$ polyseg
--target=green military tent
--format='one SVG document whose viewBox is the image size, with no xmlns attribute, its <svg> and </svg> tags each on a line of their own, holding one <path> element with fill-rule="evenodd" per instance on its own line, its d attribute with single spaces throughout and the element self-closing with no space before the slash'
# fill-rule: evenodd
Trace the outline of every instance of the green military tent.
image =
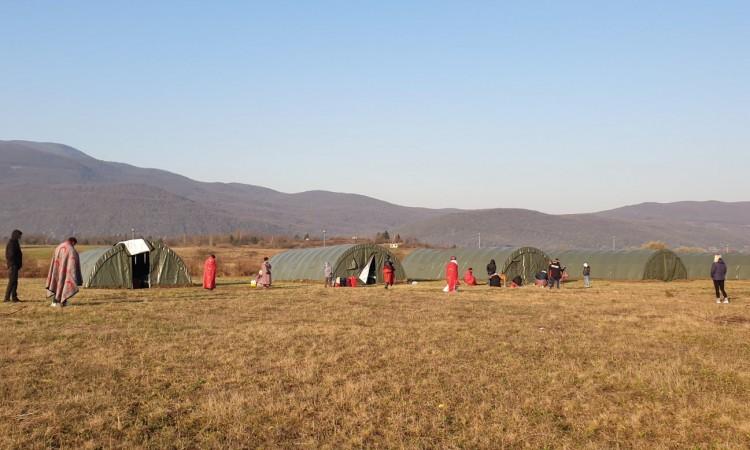
<svg viewBox="0 0 750 450">
<path fill-rule="evenodd" d="M 84 280 L 83 286 L 89 288 L 99 288 L 132 289 L 155 287 L 164 287 L 187 286 L 192 284 L 189 272 L 183 261 L 176 253 L 161 242 L 152 242 L 141 239 L 128 240 L 110 247 L 94 249 L 81 253 L 80 257 L 82 273 Z"/>
<path fill-rule="evenodd" d="M 578 279 L 582 278 L 583 263 L 588 263 L 591 267 L 591 279 L 626 280 L 657 280 L 668 281 L 687 278 L 687 271 L 679 256 L 670 250 L 655 250 L 639 249 L 637 250 L 605 251 L 597 250 L 571 250 L 559 252 L 551 252 L 550 255 L 559 259 L 563 266 L 567 267 L 567 272 L 570 279 Z"/>
<path fill-rule="evenodd" d="M 386 257 L 390 257 L 395 267 L 395 280 L 406 280 L 406 275 L 400 261 L 382 246 L 371 244 L 346 244 L 325 247 L 289 250 L 275 255 L 271 259 L 273 279 L 297 281 L 306 280 L 322 280 L 324 276 L 324 262 L 329 262 L 334 277 L 346 277 L 355 276 L 365 284 L 371 284 L 383 282 L 382 270 Z"/>
<path fill-rule="evenodd" d="M 687 270 L 687 275 L 689 279 L 709 279 L 711 266 L 714 259 L 714 253 L 679 253 L 680 257 L 684 264 Z M 750 255 L 738 253 L 729 253 L 721 255 L 727 266 L 727 279 L 742 280 L 750 279 Z"/>
<path fill-rule="evenodd" d="M 522 248 L 432 249 L 416 249 L 404 259 L 404 267 L 410 279 L 415 280 L 440 280 L 445 278 L 445 267 L 451 256 L 455 256 L 459 264 L 459 277 L 463 279 L 463 274 L 468 268 L 472 268 L 475 276 L 478 280 L 488 280 L 486 266 L 493 258 L 496 262 L 497 272 L 506 274 L 509 281 L 517 276 L 521 276 L 524 283 L 533 282 L 535 273 L 547 267 L 549 260 L 548 256 L 541 250 L 531 247 L 520 247 Z"/>
</svg>

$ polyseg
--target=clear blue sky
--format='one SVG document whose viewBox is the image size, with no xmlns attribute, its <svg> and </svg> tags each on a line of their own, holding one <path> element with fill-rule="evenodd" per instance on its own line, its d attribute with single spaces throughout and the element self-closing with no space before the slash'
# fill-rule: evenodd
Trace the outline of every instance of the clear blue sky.
<svg viewBox="0 0 750 450">
<path fill-rule="evenodd" d="M 0 1 L 0 138 L 64 142 L 99 158 L 170 170 L 201 180 L 251 183 L 289 192 L 317 189 L 360 193 L 407 205 L 474 208 L 521 207 L 555 213 L 591 211 L 644 201 L 706 200 L 750 200 L 750 1 L 535 1 L 499 2 L 373 1 L 307 2 L 31 1 Z"/>
</svg>

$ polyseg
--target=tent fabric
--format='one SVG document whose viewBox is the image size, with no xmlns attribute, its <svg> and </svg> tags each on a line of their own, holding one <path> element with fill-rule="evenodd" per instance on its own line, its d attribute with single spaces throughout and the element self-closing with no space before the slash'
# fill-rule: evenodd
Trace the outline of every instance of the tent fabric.
<svg viewBox="0 0 750 450">
<path fill-rule="evenodd" d="M 120 242 L 120 244 L 124 244 L 130 256 L 133 256 L 145 253 L 149 253 L 152 249 L 150 245 L 146 240 L 142 239 L 134 239 Z"/>
<path fill-rule="evenodd" d="M 714 257 L 715 253 L 679 253 L 680 258 L 683 262 L 687 270 L 687 275 L 689 279 L 710 279 L 710 270 Z M 750 279 L 750 254 L 735 253 L 721 254 L 727 266 L 727 279 L 738 280 L 746 280 Z"/>
<path fill-rule="evenodd" d="M 445 249 L 418 249 L 409 254 L 403 262 L 406 272 L 411 280 L 442 280 L 445 276 L 445 264 L 449 261 L 451 256 L 456 256 L 461 272 L 466 271 L 469 267 L 473 268 L 474 275 L 479 280 L 486 281 L 488 278 L 485 268 L 492 258 L 496 261 L 498 273 L 506 273 L 508 280 L 520 276 L 525 284 L 534 279 L 537 272 L 546 268 L 550 258 L 542 251 L 533 247 L 521 247 L 519 248 Z"/>
<path fill-rule="evenodd" d="M 373 244 L 349 244 L 324 247 L 290 250 L 273 256 L 270 261 L 273 267 L 274 280 L 298 281 L 307 280 L 323 280 L 323 268 L 326 261 L 331 264 L 333 277 L 347 277 L 352 276 L 359 277 L 366 265 L 374 258 L 373 262 L 376 266 L 375 271 L 375 276 L 378 283 L 384 282 L 382 270 L 386 257 L 390 256 L 395 268 L 395 280 L 406 280 L 406 274 L 403 267 L 398 259 L 383 247 Z"/>
<path fill-rule="evenodd" d="M 80 254 L 81 267 L 84 280 L 83 286 L 87 288 L 133 289 L 133 278 L 131 256 L 125 244 L 119 243 L 111 247 L 93 249 Z M 187 286 L 193 284 L 187 267 L 180 257 L 172 250 L 160 242 L 148 242 L 149 251 L 149 287 L 164 287 Z"/>
<path fill-rule="evenodd" d="M 189 271 L 184 262 L 178 254 L 161 242 L 151 243 L 153 249 L 150 253 L 150 282 L 152 287 L 190 286 L 192 282 Z"/>
<path fill-rule="evenodd" d="M 678 255 L 669 250 L 655 250 L 640 249 L 636 250 L 609 251 L 593 250 L 569 250 L 550 254 L 559 259 L 565 267 L 570 279 L 578 279 L 582 278 L 583 263 L 589 263 L 591 267 L 591 279 L 624 280 L 653 280 L 670 281 L 678 279 L 687 279 L 687 271 L 685 266 Z"/>
</svg>

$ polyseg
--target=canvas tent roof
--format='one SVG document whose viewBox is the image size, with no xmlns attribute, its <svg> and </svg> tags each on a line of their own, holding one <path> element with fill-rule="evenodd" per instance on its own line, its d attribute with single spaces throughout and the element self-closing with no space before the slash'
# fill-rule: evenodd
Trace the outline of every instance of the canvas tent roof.
<svg viewBox="0 0 750 450">
<path fill-rule="evenodd" d="M 591 266 L 591 277 L 595 279 L 624 280 L 657 280 L 668 281 L 687 278 L 687 271 L 679 256 L 669 250 L 655 250 L 639 249 L 637 250 L 605 251 L 597 250 L 573 250 L 551 253 L 553 257 L 559 258 L 561 263 L 565 266 L 571 279 L 577 279 L 582 277 L 582 267 L 585 262 Z"/>
<path fill-rule="evenodd" d="M 714 259 L 714 253 L 678 253 L 687 270 L 687 275 L 689 279 L 709 279 L 711 266 Z M 750 279 L 750 255 L 739 253 L 730 253 L 721 255 L 727 266 L 727 279 L 744 280 Z"/>
<path fill-rule="evenodd" d="M 142 239 L 133 239 L 129 240 L 120 242 L 122 244 L 126 247 L 126 251 L 132 256 L 150 252 L 152 250 L 152 246 L 146 240 Z"/>
<path fill-rule="evenodd" d="M 291 250 L 275 255 L 271 259 L 273 278 L 277 280 L 323 280 L 323 270 L 325 262 L 330 262 L 334 277 L 340 277 L 359 276 L 366 265 L 372 261 L 376 266 L 375 271 L 377 282 L 383 282 L 382 271 L 386 256 L 390 256 L 396 270 L 395 276 L 396 280 L 406 280 L 406 275 L 400 261 L 386 249 L 380 246 L 372 244 L 349 244 L 324 247 Z"/>
<path fill-rule="evenodd" d="M 89 288 L 122 288 L 129 289 L 133 288 L 133 280 L 131 256 L 125 243 L 119 243 L 111 247 L 98 248 L 87 251 L 80 254 L 81 269 L 84 280 L 83 286 Z M 192 283 L 187 267 L 179 256 L 172 250 L 161 242 L 153 242 L 144 241 L 149 247 L 149 286 L 156 287 L 186 286 Z"/>
<path fill-rule="evenodd" d="M 497 273 L 505 273 L 509 280 L 520 275 L 525 283 L 532 281 L 536 273 L 546 267 L 549 261 L 548 256 L 542 251 L 533 247 L 519 247 L 521 248 L 443 249 L 416 249 L 404 259 L 404 266 L 410 280 L 440 280 L 445 278 L 445 267 L 451 256 L 456 256 L 459 266 L 459 276 L 463 277 L 464 272 L 471 267 L 476 278 L 480 280 L 487 280 L 486 266 L 492 258 L 496 261 Z"/>
</svg>

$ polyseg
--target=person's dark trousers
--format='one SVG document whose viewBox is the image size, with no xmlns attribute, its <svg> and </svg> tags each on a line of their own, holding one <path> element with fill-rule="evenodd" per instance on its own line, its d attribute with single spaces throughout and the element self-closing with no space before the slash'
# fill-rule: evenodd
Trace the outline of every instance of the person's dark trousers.
<svg viewBox="0 0 750 450">
<path fill-rule="evenodd" d="M 18 280 L 19 270 L 16 266 L 11 266 L 8 270 L 8 283 L 4 299 L 4 301 L 18 300 L 17 288 L 18 286 Z"/>
<path fill-rule="evenodd" d="M 561 280 L 552 278 L 549 282 L 549 288 L 551 289 L 555 287 L 556 286 L 559 290 L 560 288 L 560 281 Z"/>
<path fill-rule="evenodd" d="M 721 298 L 720 294 L 723 294 L 723 298 L 727 298 L 728 297 L 725 290 L 725 280 L 713 280 L 716 295 L 716 299 Z"/>
</svg>

